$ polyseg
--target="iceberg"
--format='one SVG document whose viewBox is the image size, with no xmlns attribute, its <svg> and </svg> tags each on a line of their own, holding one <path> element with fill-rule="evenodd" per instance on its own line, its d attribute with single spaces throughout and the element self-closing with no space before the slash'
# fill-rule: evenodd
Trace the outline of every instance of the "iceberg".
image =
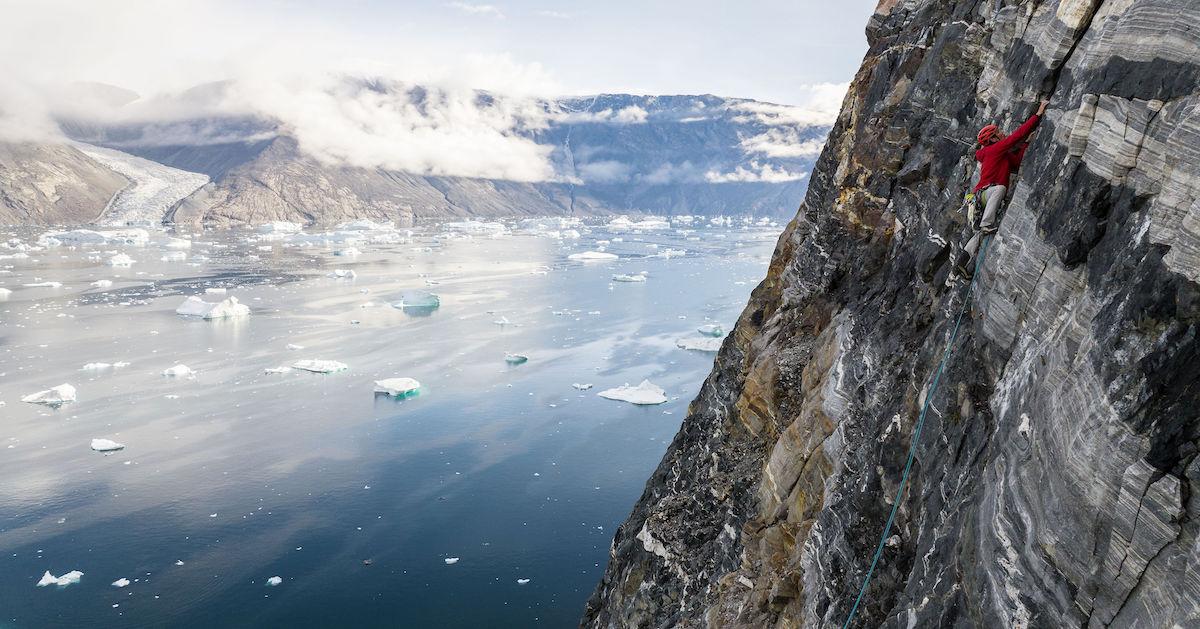
<svg viewBox="0 0 1200 629">
<path fill-rule="evenodd" d="M 47 390 L 24 396 L 21 402 L 40 404 L 56 407 L 69 402 L 74 402 L 76 399 L 76 388 L 69 384 L 62 384 Z"/>
<path fill-rule="evenodd" d="M 193 241 L 186 239 L 172 237 L 165 243 L 165 247 L 169 249 L 190 249 Z"/>
<path fill-rule="evenodd" d="M 524 585 L 529 583 L 531 579 L 525 578 L 519 578 L 515 581 L 520 585 Z"/>
<path fill-rule="evenodd" d="M 573 383 L 572 386 L 576 389 L 582 391 L 590 389 L 594 386 L 590 383 Z"/>
<path fill-rule="evenodd" d="M 721 326 L 716 324 L 708 324 L 699 327 L 697 330 L 700 334 L 711 337 L 719 337 L 724 336 L 724 332 Z"/>
<path fill-rule="evenodd" d="M 505 360 L 508 364 L 515 365 L 519 365 L 524 363 L 528 361 L 529 357 L 521 354 L 517 354 L 507 353 L 505 356 Z"/>
<path fill-rule="evenodd" d="M 431 314 L 432 312 L 440 307 L 440 298 L 435 294 L 424 291 L 407 291 L 400 294 L 400 299 L 392 304 L 393 307 L 401 310 L 408 314 L 420 316 Z"/>
<path fill-rule="evenodd" d="M 628 384 L 599 392 L 599 396 L 608 399 L 627 402 L 637 405 L 652 405 L 665 403 L 667 400 L 664 389 L 644 379 L 640 384 L 635 387 Z"/>
<path fill-rule="evenodd" d="M 0 299 L 7 299 L 12 293 L 11 289 L 4 288 L 0 287 Z"/>
<path fill-rule="evenodd" d="M 176 364 L 176 365 L 163 371 L 161 375 L 172 377 L 184 377 L 193 376 L 196 372 L 184 364 Z"/>
<path fill-rule="evenodd" d="M 607 261 L 619 259 L 617 255 L 612 253 L 592 251 L 587 251 L 585 252 L 572 254 L 568 256 L 568 260 L 581 261 Z"/>
<path fill-rule="evenodd" d="M 330 373 L 349 369 L 347 365 L 338 361 L 314 359 L 306 359 L 297 361 L 292 364 L 293 368 L 316 373 Z"/>
<path fill-rule="evenodd" d="M 612 281 L 618 282 L 637 283 L 646 281 L 646 272 L 640 272 L 642 273 L 629 275 L 623 274 L 614 274 L 612 277 Z"/>
<path fill-rule="evenodd" d="M 247 316 L 251 313 L 249 307 L 239 303 L 237 297 L 231 297 L 220 302 L 215 303 L 203 301 L 200 297 L 190 296 L 175 310 L 178 315 L 201 317 L 207 319 L 215 319 Z"/>
<path fill-rule="evenodd" d="M 102 438 L 95 438 L 91 440 L 91 449 L 100 452 L 109 452 L 121 450 L 125 448 L 124 444 L 121 444 L 111 440 Z"/>
<path fill-rule="evenodd" d="M 677 340 L 676 345 L 681 349 L 705 352 L 718 352 L 722 343 L 722 339 L 718 337 L 705 337 L 703 338 L 682 338 Z"/>
<path fill-rule="evenodd" d="M 79 583 L 84 573 L 75 569 L 58 577 L 54 576 L 47 570 L 36 585 L 39 587 L 43 587 L 51 585 L 56 585 L 62 587 L 74 584 Z"/>
<path fill-rule="evenodd" d="M 266 585 L 272 587 L 280 585 L 282 582 L 282 578 L 279 576 L 272 576 L 266 580 Z"/>
<path fill-rule="evenodd" d="M 94 245 L 123 244 L 139 246 L 147 245 L 150 238 L 149 232 L 143 229 L 129 229 L 98 231 L 82 229 L 68 231 L 48 232 L 39 237 L 38 244 L 45 247 L 65 245 Z"/>
<path fill-rule="evenodd" d="M 455 557 L 448 557 L 444 559 L 444 561 L 446 565 L 453 565 L 457 563 L 460 559 L 461 558 Z"/>
<path fill-rule="evenodd" d="M 263 224 L 257 227 L 258 232 L 264 234 L 294 234 L 299 232 L 303 229 L 303 225 L 297 223 L 284 221 L 276 221 Z"/>
<path fill-rule="evenodd" d="M 123 588 L 129 585 L 130 581 L 126 578 L 121 578 L 110 584 L 119 588 Z"/>
<path fill-rule="evenodd" d="M 187 254 L 182 251 L 170 251 L 161 256 L 160 261 L 167 262 L 172 262 L 185 261 L 187 258 Z"/>
<path fill-rule="evenodd" d="M 395 397 L 411 397 L 419 394 L 420 383 L 415 379 L 403 377 L 375 381 L 374 392 L 384 394 Z"/>
<path fill-rule="evenodd" d="M 102 279 L 91 283 L 90 286 L 100 288 L 104 288 L 111 287 L 113 284 L 112 280 Z"/>
<path fill-rule="evenodd" d="M 337 269 L 329 273 L 328 277 L 339 279 L 355 279 L 357 275 L 354 270 Z"/>
</svg>

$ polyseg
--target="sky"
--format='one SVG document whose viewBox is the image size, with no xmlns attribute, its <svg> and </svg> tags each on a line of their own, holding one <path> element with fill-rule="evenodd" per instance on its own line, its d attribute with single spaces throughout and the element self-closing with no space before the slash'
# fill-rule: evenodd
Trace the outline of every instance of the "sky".
<svg viewBox="0 0 1200 629">
<path fill-rule="evenodd" d="M 548 159 L 549 148 L 535 144 L 520 130 L 541 128 L 569 114 L 544 107 L 546 97 L 603 93 L 710 94 L 772 102 L 740 111 L 774 128 L 746 141 L 747 160 L 775 154 L 808 154 L 820 148 L 797 133 L 795 125 L 831 125 L 846 89 L 866 50 L 864 29 L 876 0 L 611 0 L 569 3 L 546 0 L 77 0 L 0 0 L 0 141 L 64 141 L 57 120 L 152 123 L 164 143 L 214 143 L 217 139 L 170 136 L 185 127 L 171 122 L 248 115 L 275 121 L 310 154 L 327 162 L 431 174 L 536 181 L 561 180 Z M 134 90 L 142 99 L 118 106 L 94 92 L 69 87 L 76 82 L 98 82 Z M 374 91 L 346 78 L 368 78 L 394 85 L 423 85 L 431 96 L 418 104 L 405 89 Z M 644 124 L 646 111 L 603 112 L 606 124 Z M 177 96 L 190 88 L 219 80 L 226 86 L 217 97 Z M 796 175 L 763 170 L 729 176 L 767 180 Z M 476 90 L 491 91 L 495 100 L 481 105 Z"/>
<path fill-rule="evenodd" d="M 39 80 L 90 80 L 122 85 L 143 94 L 186 87 L 255 69 L 348 68 L 432 79 L 456 78 L 485 87 L 544 94 L 637 93 L 708 93 L 799 105 L 807 96 L 806 85 L 848 82 L 866 50 L 864 28 L 876 0 L 611 0 L 583 2 L 540 0 L 389 0 L 261 0 L 253 3 L 224 0 L 0 0 L 0 68 Z"/>
</svg>

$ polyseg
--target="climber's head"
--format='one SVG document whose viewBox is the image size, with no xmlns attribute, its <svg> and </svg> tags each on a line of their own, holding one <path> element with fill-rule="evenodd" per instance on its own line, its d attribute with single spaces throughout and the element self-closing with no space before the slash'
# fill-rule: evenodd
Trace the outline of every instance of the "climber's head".
<svg viewBox="0 0 1200 629">
<path fill-rule="evenodd" d="M 994 124 L 989 124 L 980 129 L 977 136 L 978 144 L 986 146 L 1004 138 L 1007 135 Z"/>
</svg>

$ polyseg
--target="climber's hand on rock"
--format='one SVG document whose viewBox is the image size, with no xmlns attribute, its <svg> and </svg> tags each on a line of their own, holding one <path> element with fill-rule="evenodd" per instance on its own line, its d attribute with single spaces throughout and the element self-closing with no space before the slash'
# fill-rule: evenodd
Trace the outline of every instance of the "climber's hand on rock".
<svg viewBox="0 0 1200 629">
<path fill-rule="evenodd" d="M 1049 100 L 1042 100 L 1039 105 L 1037 112 L 1037 116 L 1042 116 L 1044 113 L 1049 103 Z"/>
</svg>

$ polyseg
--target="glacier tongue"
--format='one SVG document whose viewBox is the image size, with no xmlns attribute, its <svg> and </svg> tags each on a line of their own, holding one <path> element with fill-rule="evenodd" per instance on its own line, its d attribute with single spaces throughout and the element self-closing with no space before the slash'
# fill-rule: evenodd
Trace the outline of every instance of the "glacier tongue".
<svg viewBox="0 0 1200 629">
<path fill-rule="evenodd" d="M 208 176 L 174 168 L 116 150 L 80 143 L 75 146 L 83 153 L 130 180 L 130 184 L 121 190 L 111 199 L 101 220 L 105 225 L 117 225 L 151 223 L 156 224 L 161 222 L 166 212 L 175 204 L 209 182 Z"/>
</svg>

